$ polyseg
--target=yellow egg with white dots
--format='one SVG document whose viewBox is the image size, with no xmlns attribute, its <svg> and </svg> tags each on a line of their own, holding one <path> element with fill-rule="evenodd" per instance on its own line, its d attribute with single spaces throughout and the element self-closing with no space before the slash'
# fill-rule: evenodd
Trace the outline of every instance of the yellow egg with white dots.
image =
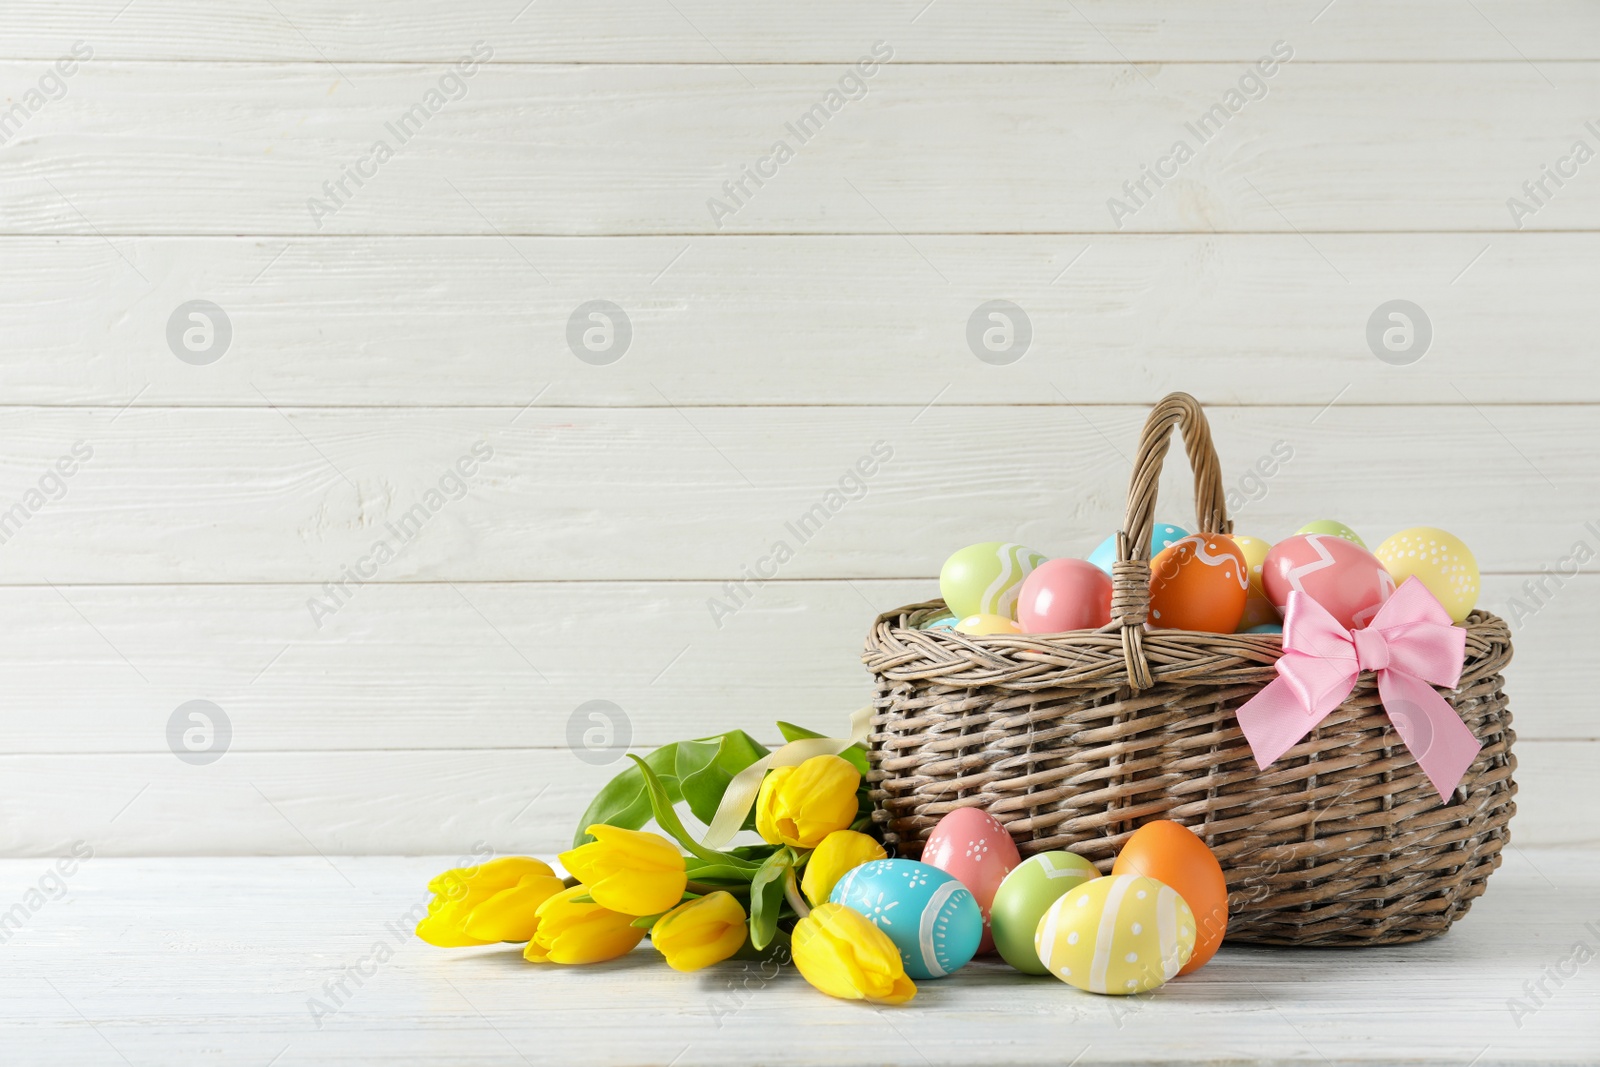
<svg viewBox="0 0 1600 1067">
<path fill-rule="evenodd" d="M 1114 875 L 1087 881 L 1056 901 L 1039 921 L 1034 942 L 1040 960 L 1053 975 L 1087 992 L 1127 996 L 1157 988 L 1178 973 L 1193 953 L 1197 929 L 1191 908 L 1175 890 L 1154 878 L 1132 875 Z"/>
<path fill-rule="evenodd" d="M 1454 622 L 1463 623 L 1476 604 L 1481 584 L 1478 564 L 1471 550 L 1456 536 L 1442 529 L 1431 527 L 1414 527 L 1397 532 L 1384 541 L 1374 553 L 1392 576 L 1397 587 L 1409 577 L 1417 577 L 1439 601 Z"/>
</svg>

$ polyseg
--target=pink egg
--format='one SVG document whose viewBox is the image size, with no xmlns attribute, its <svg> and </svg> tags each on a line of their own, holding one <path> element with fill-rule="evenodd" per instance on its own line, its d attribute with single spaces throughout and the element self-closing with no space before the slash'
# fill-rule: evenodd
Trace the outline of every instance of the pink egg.
<svg viewBox="0 0 1600 1067">
<path fill-rule="evenodd" d="M 1052 633 L 1080 629 L 1094 629 L 1109 623 L 1113 588 L 1111 578 L 1095 565 L 1079 559 L 1061 558 L 1042 562 L 1023 582 L 1017 603 L 1018 620 L 1024 633 Z"/>
<path fill-rule="evenodd" d="M 1286 608 L 1289 593 L 1296 590 L 1310 597 L 1323 607 L 1344 627 L 1353 630 L 1366 626 L 1395 588 L 1394 580 L 1382 563 L 1367 549 L 1341 537 L 1327 534 L 1305 534 L 1288 537 L 1271 548 L 1262 566 L 1262 577 L 1268 597 L 1281 612 Z"/>
<path fill-rule="evenodd" d="M 953 876 L 971 892 L 979 905 L 983 919 L 983 935 L 978 952 L 985 953 L 993 950 L 993 940 L 989 927 L 991 906 L 996 892 L 1007 874 L 1021 862 L 1018 850 L 1009 833 L 997 819 L 974 806 L 954 810 L 943 817 L 929 836 L 920 860 Z"/>
</svg>

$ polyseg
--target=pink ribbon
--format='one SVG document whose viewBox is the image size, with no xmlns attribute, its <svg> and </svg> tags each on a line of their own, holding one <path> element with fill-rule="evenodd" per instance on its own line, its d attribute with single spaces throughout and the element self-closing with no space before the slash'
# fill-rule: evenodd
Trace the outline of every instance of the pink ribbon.
<svg viewBox="0 0 1600 1067">
<path fill-rule="evenodd" d="M 1295 590 L 1289 593 L 1283 628 L 1284 655 L 1277 661 L 1278 677 L 1237 711 L 1238 720 L 1260 768 L 1264 770 L 1309 733 L 1352 692 L 1361 670 L 1374 672 L 1381 701 L 1398 735 L 1446 803 L 1482 745 L 1434 686 L 1452 688 L 1458 683 L 1464 661 L 1466 635 L 1419 580 L 1412 576 L 1392 594 L 1365 628 L 1347 632 L 1316 600 Z"/>
</svg>

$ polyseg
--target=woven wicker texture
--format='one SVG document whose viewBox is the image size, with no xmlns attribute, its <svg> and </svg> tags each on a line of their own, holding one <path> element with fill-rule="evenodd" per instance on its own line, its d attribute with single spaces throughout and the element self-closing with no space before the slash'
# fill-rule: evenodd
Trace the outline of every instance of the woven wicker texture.
<svg viewBox="0 0 1600 1067">
<path fill-rule="evenodd" d="M 862 658 L 877 682 L 869 749 L 874 815 L 891 849 L 915 857 L 938 818 L 958 807 L 979 806 L 1004 822 L 1024 855 L 1060 848 L 1077 852 L 1106 871 L 1131 831 L 1151 819 L 1170 818 L 1196 829 L 1222 862 L 1230 889 L 1229 941 L 1308 945 L 1384 944 L 1419 940 L 1442 932 L 1481 895 L 1507 841 L 1515 803 L 1513 732 L 1501 674 L 1512 653 L 1505 622 L 1480 610 L 1469 617 L 1465 667 L 1457 688 L 1443 694 L 1484 745 L 1447 805 L 1443 804 L 1388 721 L 1370 674 L 1363 674 L 1351 696 L 1299 744 L 1265 771 L 1258 771 L 1233 712 L 1272 678 L 1282 643 L 1278 636 L 1146 630 L 1150 539 L 1159 474 L 1173 427 L 1181 429 L 1195 476 L 1198 532 L 1229 533 L 1218 461 L 1203 412 L 1193 397 L 1175 392 L 1155 407 L 1143 431 L 1118 548 L 1111 624 L 1101 630 L 979 637 L 917 627 L 945 610 L 941 600 L 896 609 L 876 619 Z"/>
</svg>

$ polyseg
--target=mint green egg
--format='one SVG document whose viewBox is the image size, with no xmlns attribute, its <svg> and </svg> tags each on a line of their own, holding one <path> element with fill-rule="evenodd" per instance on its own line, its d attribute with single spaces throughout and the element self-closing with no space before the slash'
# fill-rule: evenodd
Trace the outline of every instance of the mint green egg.
<svg viewBox="0 0 1600 1067">
<path fill-rule="evenodd" d="M 1038 975 L 1050 973 L 1038 957 L 1034 938 L 1041 918 L 1054 902 L 1085 881 L 1100 877 L 1099 871 L 1087 860 L 1071 852 L 1055 851 L 1037 854 L 1025 860 L 1010 872 L 997 889 L 990 910 L 990 928 L 996 948 L 1007 963 L 1023 973 Z"/>
<path fill-rule="evenodd" d="M 1015 620 L 1017 599 L 1022 583 L 1047 556 L 1019 544 L 1000 542 L 986 542 L 969 546 L 954 553 L 944 564 L 939 579 L 941 592 L 951 613 L 959 619 L 978 614 L 998 615 Z"/>
<path fill-rule="evenodd" d="M 1319 519 L 1306 524 L 1296 531 L 1296 535 L 1311 534 L 1321 534 L 1335 536 L 1354 543 L 1363 548 L 1368 548 L 1362 538 L 1353 530 L 1341 522 L 1329 519 Z"/>
</svg>

